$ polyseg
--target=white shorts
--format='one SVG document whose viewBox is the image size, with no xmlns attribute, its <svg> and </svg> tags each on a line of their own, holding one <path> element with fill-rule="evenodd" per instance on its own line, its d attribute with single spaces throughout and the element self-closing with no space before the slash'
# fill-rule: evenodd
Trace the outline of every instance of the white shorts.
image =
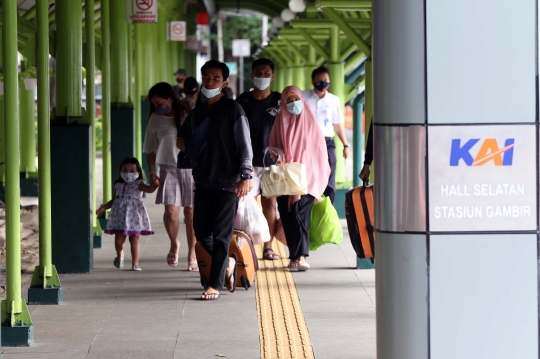
<svg viewBox="0 0 540 359">
<path fill-rule="evenodd" d="M 262 175 L 264 171 L 264 167 L 254 167 L 253 173 L 253 177 L 252 181 L 253 187 L 250 193 L 250 195 L 254 197 L 260 195 L 262 191 Z"/>
</svg>

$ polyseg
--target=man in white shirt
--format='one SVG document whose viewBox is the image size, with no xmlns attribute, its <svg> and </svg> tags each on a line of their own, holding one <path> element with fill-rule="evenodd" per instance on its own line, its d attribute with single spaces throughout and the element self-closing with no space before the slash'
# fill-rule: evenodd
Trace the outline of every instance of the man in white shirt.
<svg viewBox="0 0 540 359">
<path fill-rule="evenodd" d="M 315 89 L 311 90 L 303 91 L 304 99 L 317 120 L 325 137 L 328 151 L 328 156 L 331 169 L 331 173 L 328 185 L 324 193 L 334 204 L 336 190 L 335 177 L 336 165 L 337 161 L 334 137 L 337 134 L 344 147 L 343 155 L 346 160 L 349 154 L 349 145 L 342 125 L 343 119 L 340 98 L 327 91 L 330 83 L 330 78 L 328 69 L 324 67 L 316 68 L 312 73 L 312 83 Z"/>
</svg>

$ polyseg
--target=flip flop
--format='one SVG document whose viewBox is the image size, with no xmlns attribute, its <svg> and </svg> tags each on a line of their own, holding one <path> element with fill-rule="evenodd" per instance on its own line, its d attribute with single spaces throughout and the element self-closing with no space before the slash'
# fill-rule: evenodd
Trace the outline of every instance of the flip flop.
<svg viewBox="0 0 540 359">
<path fill-rule="evenodd" d="M 237 272 L 238 259 L 236 254 L 231 254 L 233 255 L 229 256 L 235 259 L 235 264 L 233 268 L 233 270 L 231 274 L 227 279 L 226 277 L 226 282 L 231 283 L 231 278 L 234 277 L 234 281 L 232 281 L 233 287 L 233 288 L 231 291 L 229 288 L 229 292 L 232 293 L 234 292 L 236 288 L 236 284 Z"/>
<path fill-rule="evenodd" d="M 209 293 L 203 292 L 200 298 L 200 300 L 205 301 L 209 301 L 218 300 L 221 296 L 221 294 L 219 293 Z"/>
<path fill-rule="evenodd" d="M 124 265 L 124 256 L 123 253 L 120 259 L 118 259 L 118 254 L 115 258 L 113 262 L 113 265 L 118 269 L 122 269 Z"/>
<path fill-rule="evenodd" d="M 167 257 L 167 261 L 168 265 L 172 267 L 176 267 L 178 264 L 178 253 L 168 253 Z"/>
<path fill-rule="evenodd" d="M 276 254 L 274 250 L 271 248 L 267 248 L 263 250 L 263 259 L 266 260 L 271 260 L 271 261 L 275 260 L 279 260 L 282 258 L 277 254 Z M 272 251 L 273 253 L 274 254 L 270 253 L 267 252 Z"/>
<path fill-rule="evenodd" d="M 188 267 L 187 271 L 192 272 L 198 272 L 199 270 L 198 266 L 198 262 L 197 261 L 193 261 L 188 263 Z"/>
</svg>

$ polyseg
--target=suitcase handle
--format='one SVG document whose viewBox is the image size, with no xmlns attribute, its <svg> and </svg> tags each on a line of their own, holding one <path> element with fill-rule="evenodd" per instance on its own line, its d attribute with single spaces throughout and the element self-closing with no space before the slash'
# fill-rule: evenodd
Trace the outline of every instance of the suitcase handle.
<svg viewBox="0 0 540 359">
<path fill-rule="evenodd" d="M 367 187 L 371 184 L 370 183 L 369 181 L 363 181 L 363 187 Z"/>
</svg>

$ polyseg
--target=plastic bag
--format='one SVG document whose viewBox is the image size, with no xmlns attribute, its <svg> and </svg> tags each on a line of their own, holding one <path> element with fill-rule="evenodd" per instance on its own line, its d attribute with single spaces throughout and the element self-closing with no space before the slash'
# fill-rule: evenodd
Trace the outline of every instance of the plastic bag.
<svg viewBox="0 0 540 359">
<path fill-rule="evenodd" d="M 255 245 L 270 241 L 270 233 L 268 224 L 264 216 L 262 211 L 254 197 L 248 195 L 239 201 L 238 209 L 235 221 L 235 228 L 245 231 L 251 238 L 254 245 Z"/>
<path fill-rule="evenodd" d="M 323 197 L 323 201 L 314 204 L 310 215 L 311 217 L 311 222 L 309 230 L 309 249 L 313 251 L 316 250 L 325 244 L 339 244 L 343 238 L 343 230 L 336 210 L 333 206 L 329 197 Z"/>
</svg>

